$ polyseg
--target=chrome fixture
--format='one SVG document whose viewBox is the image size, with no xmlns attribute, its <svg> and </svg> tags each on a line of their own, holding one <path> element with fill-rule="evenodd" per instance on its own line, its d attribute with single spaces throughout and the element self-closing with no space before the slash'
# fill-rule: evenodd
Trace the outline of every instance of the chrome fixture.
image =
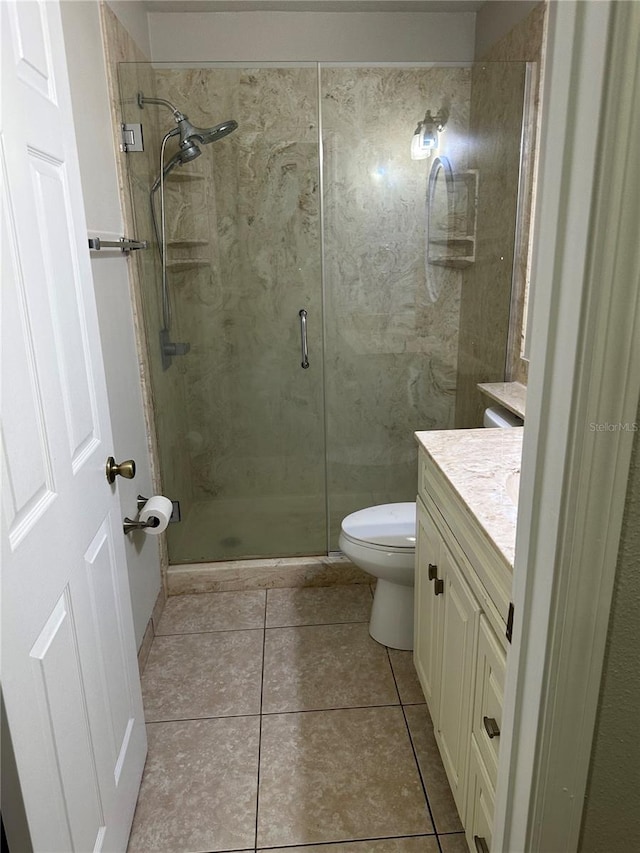
<svg viewBox="0 0 640 853">
<path fill-rule="evenodd" d="M 299 311 L 301 340 L 301 358 L 302 356 L 301 367 L 305 369 L 309 368 L 307 330 L 307 312 L 304 308 Z"/>
<path fill-rule="evenodd" d="M 160 523 L 158 518 L 152 516 L 145 522 L 138 520 L 131 519 L 126 516 L 123 520 L 123 528 L 126 535 L 134 531 L 139 529 L 152 528 L 157 527 Z M 178 501 L 172 501 L 173 507 L 173 512 L 168 523 L 176 523 L 181 521 L 180 512 L 180 505 Z M 139 515 L 149 498 L 139 494 L 137 497 L 137 509 Z"/>
<path fill-rule="evenodd" d="M 171 340 L 171 310 L 167 276 L 164 180 L 176 166 L 180 166 L 197 158 L 202 153 L 198 144 L 207 144 L 217 141 L 235 130 L 238 126 L 236 120 L 228 120 L 212 127 L 202 128 L 193 125 L 185 115 L 166 99 L 145 96 L 141 91 L 137 95 L 138 108 L 143 109 L 146 103 L 163 106 L 171 110 L 177 126 L 166 133 L 161 144 L 159 173 L 150 190 L 150 206 L 153 225 L 162 266 L 161 290 L 163 327 L 160 332 L 160 344 L 163 370 L 170 368 L 173 356 L 184 355 L 190 351 L 189 342 L 176 342 Z M 166 143 L 173 137 L 179 137 L 179 148 L 165 166 L 164 160 Z M 154 197 L 160 188 L 160 228 L 158 228 Z"/>
<path fill-rule="evenodd" d="M 449 116 L 448 112 L 444 109 L 440 109 L 435 116 L 428 109 L 423 120 L 419 121 L 412 138 L 411 145 L 411 158 L 415 160 L 425 159 L 431 156 L 431 152 L 439 147 L 439 138 L 438 134 L 444 130 Z"/>
<path fill-rule="evenodd" d="M 118 248 L 122 252 L 128 252 L 132 250 L 148 249 L 148 245 L 147 241 L 142 241 L 134 240 L 123 237 L 117 241 L 105 240 L 99 237 L 88 238 L 88 245 L 90 250 L 98 251 L 109 248 Z"/>
<path fill-rule="evenodd" d="M 158 519 L 154 517 L 149 518 L 147 521 L 133 520 L 127 517 L 125 517 L 123 521 L 123 529 L 125 534 L 128 534 L 136 530 L 141 529 L 158 527 L 160 523 Z"/>
</svg>

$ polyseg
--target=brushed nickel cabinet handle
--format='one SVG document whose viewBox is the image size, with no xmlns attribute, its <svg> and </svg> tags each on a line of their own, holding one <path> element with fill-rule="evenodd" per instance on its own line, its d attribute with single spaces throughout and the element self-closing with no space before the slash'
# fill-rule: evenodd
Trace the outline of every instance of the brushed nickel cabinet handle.
<svg viewBox="0 0 640 853">
<path fill-rule="evenodd" d="M 428 577 L 429 581 L 437 579 L 437 575 L 438 565 L 430 563 L 428 565 Z"/>
<path fill-rule="evenodd" d="M 483 723 L 488 736 L 491 739 L 500 735 L 500 729 L 497 722 L 494 718 L 489 718 L 485 715 L 483 718 Z"/>
<path fill-rule="evenodd" d="M 490 853 L 488 845 L 484 837 L 474 836 L 474 841 L 477 853 Z"/>
</svg>

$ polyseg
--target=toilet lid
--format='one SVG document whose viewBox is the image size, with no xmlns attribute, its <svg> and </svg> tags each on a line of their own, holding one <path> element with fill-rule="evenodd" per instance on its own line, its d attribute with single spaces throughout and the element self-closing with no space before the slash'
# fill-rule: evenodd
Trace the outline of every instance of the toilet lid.
<svg viewBox="0 0 640 853">
<path fill-rule="evenodd" d="M 386 504 L 372 507 L 354 512 L 343 519 L 342 524 L 342 530 L 348 536 L 354 539 L 376 545 L 396 547 L 415 548 L 416 536 L 416 506 L 415 502 Z"/>
</svg>

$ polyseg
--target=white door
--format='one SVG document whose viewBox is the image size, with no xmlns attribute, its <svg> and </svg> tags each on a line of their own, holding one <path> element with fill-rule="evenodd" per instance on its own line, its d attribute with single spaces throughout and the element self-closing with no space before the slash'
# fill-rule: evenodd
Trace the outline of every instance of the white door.
<svg viewBox="0 0 640 853">
<path fill-rule="evenodd" d="M 104 463 L 112 450 L 108 407 L 102 365 L 58 3 L 0 2 L 2 22 L 2 124 L 0 130 L 0 163 L 2 175 L 2 550 L 2 687 L 33 846 L 36 851 L 125 850 L 145 756 L 146 744 L 123 542 L 122 520 L 115 486 L 107 485 Z"/>
</svg>

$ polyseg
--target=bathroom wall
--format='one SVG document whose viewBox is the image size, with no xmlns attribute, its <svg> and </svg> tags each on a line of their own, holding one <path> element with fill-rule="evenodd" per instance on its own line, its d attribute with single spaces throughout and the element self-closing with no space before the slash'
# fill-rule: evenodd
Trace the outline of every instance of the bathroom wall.
<svg viewBox="0 0 640 853">
<path fill-rule="evenodd" d="M 200 13 L 192 12 L 171 13 L 153 12 L 149 14 L 151 57 L 154 61 L 249 61 L 298 62 L 308 60 L 331 62 L 433 61 L 438 62 L 469 61 L 473 59 L 475 34 L 475 13 L 375 12 L 339 12 L 229 11 Z"/>
<path fill-rule="evenodd" d="M 541 112 L 540 106 L 544 77 L 547 4 L 545 0 L 536 4 L 523 3 L 518 5 L 534 5 L 533 10 L 516 25 L 488 51 L 486 58 L 495 61 L 510 61 L 515 57 L 531 63 L 531 107 L 523 137 L 523 171 L 521 177 L 522 207 L 519 211 L 518 232 L 516 241 L 511 298 L 511 308 L 505 379 L 509 381 L 519 381 L 526 385 L 528 377 L 528 359 L 523 358 L 530 288 L 530 244 L 537 178 L 538 159 L 537 154 Z"/>
<path fill-rule="evenodd" d="M 640 812 L 638 798 L 640 787 L 640 750 L 638 746 L 638 717 L 640 706 L 640 649 L 638 641 L 638 615 L 640 611 L 640 453 L 640 433 L 636 433 L 629 476 L 603 672 L 579 849 L 583 853 L 597 853 L 603 850 L 624 853 L 636 848 L 640 837 Z M 640 425 L 640 409 L 636 417 L 636 424 Z"/>
<path fill-rule="evenodd" d="M 111 118 L 98 2 L 62 2 L 61 9 L 74 116 L 86 217 L 89 230 L 108 239 L 117 239 L 125 233 L 119 199 L 115 157 L 115 127 Z M 151 459 L 145 420 L 133 318 L 133 307 L 126 259 L 117 253 L 105 252 L 92 254 L 92 267 L 110 407 L 114 444 L 113 453 L 118 459 L 135 458 L 138 472 L 134 481 L 117 480 L 123 513 L 135 515 L 137 493 L 152 493 Z M 136 542 L 127 538 L 125 546 L 136 640 L 139 648 L 161 586 L 160 561 L 157 541 L 149 538 Z"/>
<path fill-rule="evenodd" d="M 524 61 L 541 61 L 546 6 L 541 2 L 527 17 L 490 49 L 483 61 L 476 63 L 473 70 L 470 119 L 470 163 L 479 173 L 476 262 L 464 272 L 460 320 L 460 343 L 457 387 L 456 428 L 481 427 L 483 409 L 486 404 L 476 386 L 478 382 L 503 381 L 509 372 L 509 378 L 527 381 L 524 373 L 508 369 L 507 350 L 511 322 L 521 326 L 523 296 L 519 297 L 513 312 L 511 296 L 516 244 L 515 235 L 520 161 L 522 104 L 525 89 Z M 525 238 L 515 266 L 518 290 L 523 294 L 528 268 L 528 242 Z M 535 136 L 530 136 L 528 154 L 535 149 Z M 523 219 L 520 233 L 528 230 L 528 221 Z M 531 205 L 531 190 L 525 196 Z"/>
<path fill-rule="evenodd" d="M 136 51 L 148 59 L 151 55 L 151 50 L 146 3 L 129 0 L 104 0 L 108 5 L 135 46 Z"/>
<path fill-rule="evenodd" d="M 500 2 L 485 2 L 480 8 L 476 14 L 475 43 L 475 57 L 480 60 L 487 58 L 490 50 L 502 42 L 506 37 L 510 38 L 512 34 L 518 31 L 525 20 L 536 8 L 541 5 L 540 0 L 500 0 Z M 524 24 L 524 31 L 528 30 L 528 25 Z"/>
</svg>

